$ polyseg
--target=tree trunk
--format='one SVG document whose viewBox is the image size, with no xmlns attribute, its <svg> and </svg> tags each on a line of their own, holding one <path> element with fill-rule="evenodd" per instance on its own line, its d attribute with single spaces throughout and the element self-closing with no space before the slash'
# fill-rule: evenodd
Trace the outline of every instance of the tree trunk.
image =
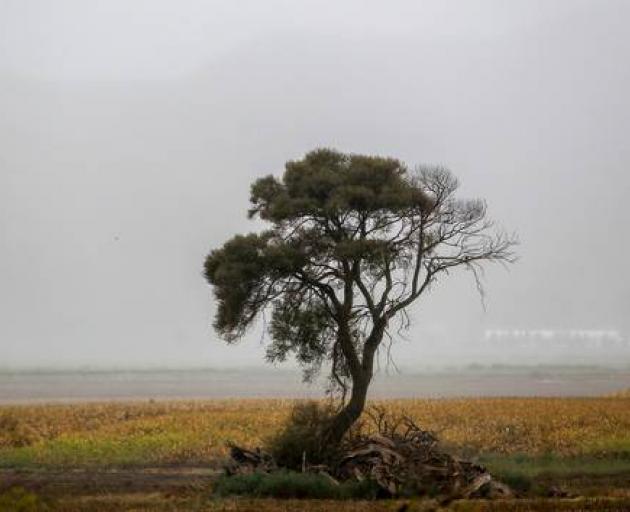
<svg viewBox="0 0 630 512">
<path fill-rule="evenodd" d="M 368 387 L 371 380 L 371 372 L 359 378 L 353 379 L 353 383 L 350 400 L 338 414 L 334 418 L 326 436 L 326 443 L 335 444 L 339 443 L 350 428 L 361 415 L 364 409 L 366 401 Z"/>
<path fill-rule="evenodd" d="M 349 401 L 340 412 L 336 415 L 324 437 L 325 442 L 334 445 L 340 443 L 345 435 L 352 426 L 360 417 L 364 409 L 366 401 L 368 388 L 373 376 L 373 369 L 375 353 L 382 339 L 386 323 L 386 319 L 378 322 L 375 326 L 365 343 L 362 360 L 360 363 L 355 355 L 356 366 L 350 370 L 352 382 L 352 387 L 351 396 Z M 351 341 L 348 346 L 352 347 Z"/>
</svg>

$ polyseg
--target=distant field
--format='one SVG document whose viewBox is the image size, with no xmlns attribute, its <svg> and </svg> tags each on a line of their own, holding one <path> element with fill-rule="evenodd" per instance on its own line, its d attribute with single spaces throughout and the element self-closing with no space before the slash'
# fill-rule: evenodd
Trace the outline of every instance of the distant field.
<svg viewBox="0 0 630 512">
<path fill-rule="evenodd" d="M 64 510 L 124 510 L 122 500 L 139 500 L 137 510 L 175 510 L 162 507 L 159 495 L 183 500 L 180 510 L 186 510 L 188 500 L 197 500 L 196 510 L 235 510 L 227 501 L 223 509 L 215 502 L 202 509 L 197 502 L 208 497 L 214 470 L 219 468 L 229 440 L 254 447 L 280 427 L 290 411 L 294 400 L 234 399 L 230 400 L 120 402 L 55 405 L 17 405 L 0 407 L 0 484 L 22 484 L 59 495 L 63 490 Z M 520 485 L 560 485 L 595 500 L 605 497 L 610 510 L 630 510 L 630 396 L 620 392 L 618 396 L 591 398 L 489 398 L 388 400 L 379 403 L 394 412 L 405 412 L 415 417 L 421 425 L 435 432 L 450 450 L 480 460 L 501 477 Z M 553 508 L 545 501 L 533 508 L 460 508 L 466 510 L 575 510 L 559 502 Z M 268 500 L 261 503 L 262 510 L 299 510 L 299 504 L 276 506 Z M 584 501 L 577 510 L 598 510 Z M 338 509 L 359 510 L 354 504 L 347 503 Z M 375 503 L 371 510 L 390 510 Z"/>
</svg>

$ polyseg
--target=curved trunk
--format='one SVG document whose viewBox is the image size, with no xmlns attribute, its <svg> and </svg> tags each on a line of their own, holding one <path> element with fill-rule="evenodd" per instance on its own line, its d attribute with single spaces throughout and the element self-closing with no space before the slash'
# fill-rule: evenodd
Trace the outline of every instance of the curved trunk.
<svg viewBox="0 0 630 512">
<path fill-rule="evenodd" d="M 374 312 L 374 322 L 372 331 L 364 342 L 361 359 L 353 342 L 349 320 L 351 315 L 353 299 L 353 280 L 345 280 L 345 297 L 343 307 L 339 312 L 338 327 L 338 341 L 341 351 L 347 362 L 352 382 L 352 388 L 350 400 L 333 419 L 322 440 L 331 445 L 338 445 L 348 431 L 361 415 L 365 407 L 368 388 L 373 375 L 373 366 L 375 353 L 382 340 L 388 320 L 386 315 L 377 319 Z M 344 265 L 347 274 L 351 273 L 348 265 Z"/>
<path fill-rule="evenodd" d="M 366 401 L 368 387 L 371 380 L 371 371 L 369 374 L 353 380 L 351 395 L 349 402 L 343 408 L 334 418 L 328 430 L 326 438 L 326 443 L 336 444 L 340 443 L 344 436 L 355 422 L 361 415 L 364 409 Z"/>
<path fill-rule="evenodd" d="M 364 409 L 366 401 L 368 388 L 373 376 L 373 367 L 375 352 L 382 339 L 385 326 L 385 322 L 379 322 L 366 342 L 364 349 L 362 364 L 355 371 L 351 372 L 352 380 L 352 387 L 350 400 L 334 418 L 325 438 L 328 443 L 336 444 L 340 443 L 345 435 L 352 426 L 360 417 Z"/>
</svg>

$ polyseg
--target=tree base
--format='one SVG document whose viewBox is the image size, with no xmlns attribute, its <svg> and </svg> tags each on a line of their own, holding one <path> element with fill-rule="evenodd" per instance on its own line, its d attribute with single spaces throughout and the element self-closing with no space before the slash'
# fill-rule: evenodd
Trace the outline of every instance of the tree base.
<svg viewBox="0 0 630 512">
<path fill-rule="evenodd" d="M 330 478 L 332 482 L 370 481 L 378 485 L 384 497 L 401 497 L 424 496 L 436 497 L 446 501 L 465 498 L 507 498 L 514 495 L 509 487 L 495 480 L 483 466 L 453 456 L 439 449 L 437 439 L 433 434 L 418 427 L 411 419 L 404 417 L 390 422 L 381 411 L 374 418 L 378 433 L 367 435 L 358 435 L 345 442 L 343 455 L 338 462 L 331 466 L 309 466 L 305 459 L 302 471 L 323 474 Z M 253 451 L 231 445 L 231 460 L 225 471 L 230 475 L 260 472 L 269 473 L 281 469 L 275 463 L 272 456 L 257 449 Z"/>
</svg>

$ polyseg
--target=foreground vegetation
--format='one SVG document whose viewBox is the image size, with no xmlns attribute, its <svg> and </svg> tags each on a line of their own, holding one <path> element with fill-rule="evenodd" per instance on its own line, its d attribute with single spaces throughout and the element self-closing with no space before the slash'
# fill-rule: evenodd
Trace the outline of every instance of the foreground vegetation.
<svg viewBox="0 0 630 512">
<path fill-rule="evenodd" d="M 529 498 L 506 501 L 459 501 L 443 504 L 431 499 L 415 500 L 378 501 L 372 500 L 291 499 L 281 500 L 266 498 L 209 500 L 198 495 L 190 496 L 165 497 L 156 493 L 138 496 L 130 495 L 111 495 L 103 494 L 87 497 L 76 496 L 57 501 L 42 499 L 33 494 L 18 488 L 7 495 L 6 501 L 0 493 L 0 512 L 54 512 L 59 510 L 65 512 L 118 512 L 122 511 L 153 512 L 191 511 L 200 512 L 301 512 L 307 510 L 311 512 L 327 512 L 331 511 L 348 512 L 439 512 L 443 511 L 460 512 L 585 512 L 590 511 L 627 512 L 630 508 L 630 499 L 601 497 L 594 498 L 561 499 Z"/>
<path fill-rule="evenodd" d="M 231 494 L 229 485 L 216 483 L 216 472 L 226 454 L 226 441 L 252 446 L 260 445 L 283 425 L 295 401 L 289 400 L 224 400 L 220 401 L 189 401 L 79 404 L 73 405 L 25 405 L 0 407 L 0 485 L 3 475 L 45 475 L 54 473 L 68 475 L 94 474 L 126 475 L 136 487 L 124 487 L 120 478 L 107 487 L 102 475 L 95 479 L 101 483 L 74 488 L 67 478 L 59 486 L 53 501 L 63 503 L 63 510 L 199 510 L 242 510 L 299 510 L 298 502 L 263 499 L 255 502 L 225 498 L 207 502 L 211 486 L 223 487 L 222 494 Z M 499 508 L 490 503 L 473 502 L 449 505 L 455 510 L 597 510 L 605 506 L 609 510 L 630 510 L 630 396 L 621 395 L 601 398 L 542 398 L 395 400 L 380 403 L 391 411 L 411 415 L 424 427 L 435 432 L 449 450 L 480 461 L 530 499 L 530 508 L 520 508 L 527 502 L 521 501 Z M 159 471 L 197 470 L 203 476 L 192 480 L 182 473 L 182 487 L 170 487 L 168 501 L 154 478 L 142 487 L 142 471 Z M 294 496 L 330 497 L 354 497 L 356 489 L 330 490 L 323 481 L 293 482 Z M 257 496 L 279 496 L 274 489 L 287 489 L 287 482 L 261 482 L 241 483 L 252 488 L 241 493 Z M 553 500 L 555 507 L 549 508 L 548 489 L 559 486 L 581 499 Z M 37 501 L 27 490 L 23 494 L 0 499 L 13 500 L 9 510 L 18 510 L 14 503 Z M 334 505 L 337 510 L 365 510 L 352 500 Z M 367 510 L 397 510 L 383 503 L 373 502 Z M 314 502 L 308 509 L 325 510 L 321 502 Z M 421 510 L 428 502 L 417 502 L 411 509 Z M 44 510 L 44 499 L 31 510 Z"/>
</svg>

